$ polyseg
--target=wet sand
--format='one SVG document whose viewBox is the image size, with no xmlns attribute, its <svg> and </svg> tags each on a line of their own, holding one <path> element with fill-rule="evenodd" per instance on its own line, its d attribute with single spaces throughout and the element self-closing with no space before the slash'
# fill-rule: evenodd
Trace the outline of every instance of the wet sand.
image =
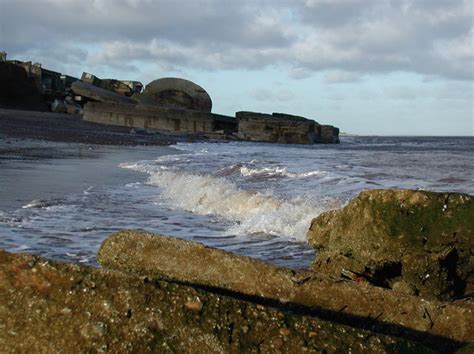
<svg viewBox="0 0 474 354">
<path fill-rule="evenodd" d="M 155 158 L 164 154 L 169 154 L 176 150 L 165 147 L 179 142 L 202 140 L 202 136 L 191 136 L 144 131 L 137 133 L 129 127 L 107 126 L 85 121 L 78 115 L 73 115 L 44 112 L 4 109 L 0 109 L 0 211 L 16 209 L 33 200 L 51 199 L 58 198 L 66 194 L 80 192 L 91 186 L 117 183 L 136 180 L 137 172 L 119 168 L 118 163 L 130 160 L 134 161 L 142 159 Z"/>
<path fill-rule="evenodd" d="M 23 139 L 0 138 L 0 211 L 5 211 L 17 209 L 35 200 L 54 200 L 68 194 L 79 193 L 90 187 L 101 185 L 112 185 L 122 183 L 134 182 L 141 173 L 133 170 L 120 168 L 119 164 L 125 161 L 134 161 L 142 159 L 153 159 L 165 154 L 179 153 L 178 151 L 166 146 L 106 146 L 77 143 L 62 143 Z"/>
</svg>

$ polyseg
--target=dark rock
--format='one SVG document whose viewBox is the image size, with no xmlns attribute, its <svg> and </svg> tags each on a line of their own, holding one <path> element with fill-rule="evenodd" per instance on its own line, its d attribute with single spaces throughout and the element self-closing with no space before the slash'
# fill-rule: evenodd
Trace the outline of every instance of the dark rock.
<svg viewBox="0 0 474 354">
<path fill-rule="evenodd" d="M 198 289 L 189 286 L 163 281 L 151 281 L 146 278 L 106 270 L 48 261 L 38 257 L 27 255 L 13 255 L 0 250 L 0 341 L 3 352 L 64 352 L 68 353 L 85 352 L 137 353 L 160 352 L 272 352 L 276 349 L 291 353 L 327 351 L 393 352 L 394 348 L 401 348 L 411 353 L 429 352 L 426 347 L 405 340 L 333 323 L 313 317 L 301 315 Z M 198 305 L 189 306 L 197 297 L 202 306 L 197 312 Z M 281 333 L 281 328 L 287 328 L 288 332 Z M 315 331 L 319 335 L 311 336 Z"/>
<path fill-rule="evenodd" d="M 61 100 L 57 99 L 55 99 L 51 105 L 51 111 L 57 113 L 65 113 L 67 112 L 67 108 L 65 102 Z"/>
<path fill-rule="evenodd" d="M 474 342 L 470 343 L 469 343 L 461 348 L 457 351 L 456 350 L 456 354 L 470 354 L 474 353 Z"/>
<path fill-rule="evenodd" d="M 389 327 L 396 328 L 396 334 L 405 333 L 410 339 L 410 331 L 421 332 L 426 340 L 433 344 L 437 341 L 425 335 L 430 334 L 463 342 L 474 340 L 474 324 L 470 319 L 474 313 L 474 305 L 466 303 L 446 304 L 435 301 L 429 301 L 390 290 L 372 286 L 364 282 L 334 280 L 326 276 L 305 271 L 297 272 L 287 268 L 279 267 L 248 257 L 240 256 L 192 242 L 139 231 L 128 231 L 124 230 L 111 236 L 103 242 L 98 254 L 98 262 L 107 268 L 144 276 L 152 280 L 166 279 L 180 283 L 191 284 L 209 289 L 218 289 L 227 293 L 239 294 L 243 297 L 262 300 L 282 306 L 303 306 L 308 312 L 323 308 L 329 319 L 347 321 L 355 325 L 358 317 L 364 323 L 367 318 L 377 319 L 370 326 L 375 330 Z"/>
<path fill-rule="evenodd" d="M 453 193 L 440 193 L 405 190 L 372 190 L 361 193 L 342 209 L 325 213 L 313 220 L 308 235 L 309 242 L 319 252 L 313 267 L 315 271 L 339 276 L 343 270 L 349 270 L 367 279 L 373 284 L 406 292 L 416 292 L 427 298 L 449 299 L 471 294 L 474 289 L 474 202 L 472 196 Z"/>
<path fill-rule="evenodd" d="M 13 63 L 5 62 L 0 62 L 0 107 L 9 108 L 30 110 L 47 111 L 48 107 L 41 94 L 33 78 L 28 77 L 27 73 L 24 68 Z"/>
</svg>

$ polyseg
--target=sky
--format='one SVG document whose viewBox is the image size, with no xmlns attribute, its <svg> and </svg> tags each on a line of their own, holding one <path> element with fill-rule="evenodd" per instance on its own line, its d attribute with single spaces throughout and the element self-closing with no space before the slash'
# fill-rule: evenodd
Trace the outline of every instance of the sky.
<svg viewBox="0 0 474 354">
<path fill-rule="evenodd" d="M 281 112 L 308 117 L 321 123 L 336 125 L 344 132 L 362 135 L 453 135 L 474 136 L 474 0 L 466 0 L 173 0 L 0 0 L 0 50 L 8 52 L 8 58 L 42 63 L 43 67 L 78 77 L 84 72 L 92 73 L 99 77 L 141 81 L 145 84 L 162 77 L 181 77 L 192 81 L 205 88 L 213 100 L 213 112 L 233 116 L 236 111 Z"/>
</svg>

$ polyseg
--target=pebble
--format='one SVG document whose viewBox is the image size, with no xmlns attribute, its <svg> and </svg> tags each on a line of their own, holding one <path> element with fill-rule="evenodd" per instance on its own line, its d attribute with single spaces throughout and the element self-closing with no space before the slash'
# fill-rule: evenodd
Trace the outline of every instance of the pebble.
<svg viewBox="0 0 474 354">
<path fill-rule="evenodd" d="M 194 301 L 190 301 L 186 303 L 185 304 L 184 306 L 188 309 L 194 311 L 199 312 L 202 310 L 203 306 L 202 302 L 198 299 Z"/>
<path fill-rule="evenodd" d="M 399 280 L 401 281 L 397 281 L 393 284 L 392 285 L 392 290 L 395 291 L 411 295 L 416 295 L 416 288 L 412 285 L 403 280 Z"/>
<path fill-rule="evenodd" d="M 67 315 L 65 314 L 70 314 L 72 311 L 70 308 L 66 307 L 64 308 L 60 311 L 61 313 Z"/>
<path fill-rule="evenodd" d="M 283 347 L 284 343 L 283 339 L 279 337 L 277 338 L 275 338 L 272 342 L 272 344 L 275 349 L 279 349 Z"/>
</svg>

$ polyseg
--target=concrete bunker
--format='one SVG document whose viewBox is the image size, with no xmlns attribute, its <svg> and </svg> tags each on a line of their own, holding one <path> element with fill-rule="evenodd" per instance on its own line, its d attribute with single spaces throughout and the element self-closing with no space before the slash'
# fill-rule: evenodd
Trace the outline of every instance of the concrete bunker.
<svg viewBox="0 0 474 354">
<path fill-rule="evenodd" d="M 212 108 L 212 101 L 208 93 L 200 86 L 188 80 L 177 78 L 162 78 L 153 81 L 146 86 L 143 93 L 133 95 L 132 98 L 143 104 L 152 105 L 170 108 L 175 108 L 193 110 L 204 112 L 211 112 Z"/>
</svg>

